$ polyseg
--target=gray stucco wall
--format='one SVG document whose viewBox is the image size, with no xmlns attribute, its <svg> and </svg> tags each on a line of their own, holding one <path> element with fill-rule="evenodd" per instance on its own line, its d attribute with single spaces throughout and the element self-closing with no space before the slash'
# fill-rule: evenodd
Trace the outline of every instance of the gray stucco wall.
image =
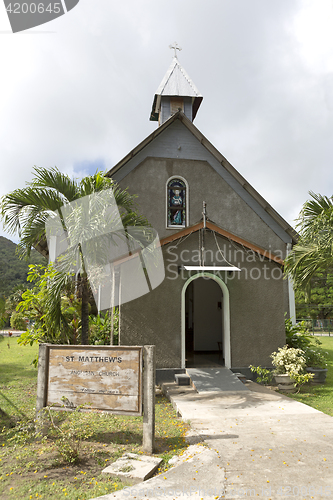
<svg viewBox="0 0 333 500">
<path fill-rule="evenodd" d="M 128 188 L 130 192 L 138 195 L 137 203 L 139 212 L 143 213 L 158 232 L 160 239 L 169 236 L 177 231 L 166 228 L 166 187 L 168 179 L 173 176 L 180 176 L 186 179 L 189 186 L 188 194 L 189 200 L 189 226 L 198 222 L 202 219 L 202 202 L 207 201 L 207 212 L 209 219 L 224 229 L 264 248 L 274 252 L 278 251 L 285 255 L 286 245 L 276 234 L 207 162 L 198 160 L 167 159 L 155 158 L 146 158 L 143 162 L 127 175 L 120 183 L 122 188 Z"/>
<path fill-rule="evenodd" d="M 171 279 L 172 273 L 166 271 L 169 278 L 164 280 L 159 286 L 148 294 L 140 297 L 133 301 L 121 305 L 120 310 L 120 336 L 122 345 L 138 345 L 151 344 L 156 345 L 156 368 L 176 368 L 181 366 L 181 338 L 180 334 L 181 326 L 181 319 L 180 298 L 183 282 L 179 279 Z"/>
<path fill-rule="evenodd" d="M 227 285 L 230 296 L 231 358 L 233 367 L 246 366 L 250 364 L 267 366 L 271 365 L 270 354 L 285 343 L 284 326 L 284 306 L 283 281 L 280 266 L 266 259 L 260 259 L 246 253 L 241 260 L 240 255 L 243 250 L 239 248 L 237 255 L 242 272 L 230 274 L 221 271 L 220 276 Z M 121 344 L 156 344 L 157 356 L 157 368 L 176 368 L 181 366 L 181 291 L 191 272 L 185 271 L 178 275 L 177 268 L 182 262 L 182 250 L 187 249 L 186 258 L 195 254 L 198 248 L 198 233 L 194 233 L 175 249 L 173 243 L 163 247 L 166 271 L 166 278 L 160 286 L 148 294 L 121 306 Z M 226 240 L 220 237 L 219 246 L 230 256 L 236 248 Z M 215 254 L 216 246 L 211 237 L 206 237 L 206 248 Z"/>
<path fill-rule="evenodd" d="M 281 270 L 278 265 L 270 261 L 251 263 L 244 261 L 242 265 L 242 271 L 232 280 L 227 281 L 230 297 L 231 339 L 231 346 L 232 366 L 249 366 L 249 364 L 267 366 L 271 366 L 270 354 L 285 344 L 284 309 L 284 285 Z"/>
<path fill-rule="evenodd" d="M 283 229 L 266 211 L 225 167 L 216 158 L 213 154 L 209 152 L 181 121 L 177 120 L 172 123 L 130 159 L 116 172 L 112 174 L 114 179 L 118 182 L 125 181 L 126 186 L 128 175 L 148 158 L 152 158 L 180 160 L 197 160 L 203 162 L 207 162 L 212 168 L 230 187 L 275 233 L 284 242 L 291 242 L 291 238 Z M 156 182 L 158 179 L 153 177 L 153 186 L 157 186 Z"/>
</svg>

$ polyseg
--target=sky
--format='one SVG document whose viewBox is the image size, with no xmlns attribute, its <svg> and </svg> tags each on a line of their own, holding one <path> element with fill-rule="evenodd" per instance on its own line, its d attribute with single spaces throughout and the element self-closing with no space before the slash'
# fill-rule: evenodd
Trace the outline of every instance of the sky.
<svg viewBox="0 0 333 500">
<path fill-rule="evenodd" d="M 0 196 L 22 187 L 32 179 L 32 166 L 56 167 L 75 178 L 111 168 L 158 126 L 149 120 L 153 97 L 172 60 L 173 52 L 169 47 L 175 40 L 182 48 L 177 58 L 204 97 L 194 124 L 262 196 L 293 226 L 303 204 L 309 197 L 309 190 L 331 197 L 333 190 L 333 0 L 171 0 L 167 2 L 159 0 L 80 0 L 76 7 L 64 15 L 44 25 L 18 33 L 12 34 L 4 5 L 0 2 Z M 3 230 L 0 222 L 0 234 L 18 242 L 18 237 Z"/>
</svg>

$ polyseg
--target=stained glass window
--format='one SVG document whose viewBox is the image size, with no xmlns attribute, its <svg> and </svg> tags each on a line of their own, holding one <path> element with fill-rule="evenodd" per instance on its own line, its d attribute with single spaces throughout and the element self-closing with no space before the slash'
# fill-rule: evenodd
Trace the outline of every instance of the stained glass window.
<svg viewBox="0 0 333 500">
<path fill-rule="evenodd" d="M 168 182 L 167 190 L 167 194 L 168 212 L 167 221 L 168 227 L 186 227 L 186 185 L 183 180 L 174 178 Z"/>
</svg>

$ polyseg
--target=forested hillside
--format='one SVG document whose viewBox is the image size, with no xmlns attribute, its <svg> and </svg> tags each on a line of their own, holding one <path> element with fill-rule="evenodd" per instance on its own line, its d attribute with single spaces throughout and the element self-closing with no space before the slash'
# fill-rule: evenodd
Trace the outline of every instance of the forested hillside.
<svg viewBox="0 0 333 500">
<path fill-rule="evenodd" d="M 0 236 L 0 297 L 8 296 L 17 285 L 26 284 L 28 268 L 29 263 L 40 264 L 47 265 L 47 260 L 37 252 L 33 251 L 29 262 L 24 260 L 20 260 L 16 253 L 16 249 L 17 245 L 5 237 Z"/>
</svg>

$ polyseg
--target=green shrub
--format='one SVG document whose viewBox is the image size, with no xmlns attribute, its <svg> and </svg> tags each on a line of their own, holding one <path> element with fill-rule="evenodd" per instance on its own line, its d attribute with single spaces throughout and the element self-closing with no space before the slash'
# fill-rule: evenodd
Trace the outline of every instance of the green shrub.
<svg viewBox="0 0 333 500">
<path fill-rule="evenodd" d="M 326 368 L 327 366 L 327 359 L 328 353 L 319 348 L 312 348 L 310 347 L 305 350 L 306 364 L 307 367 L 318 368 Z"/>
<path fill-rule="evenodd" d="M 27 329 L 27 325 L 26 320 L 23 314 L 19 312 L 13 312 L 10 319 L 10 324 L 13 329 L 26 331 Z"/>
<path fill-rule="evenodd" d="M 257 374 L 256 381 L 256 382 L 261 383 L 265 385 L 267 385 L 272 381 L 273 375 L 272 371 L 268 369 L 258 366 L 256 367 L 252 365 L 250 365 L 251 372 Z"/>
<path fill-rule="evenodd" d="M 295 325 L 293 324 L 291 319 L 287 318 L 285 321 L 285 325 L 286 343 L 289 348 L 294 348 L 303 350 L 313 344 L 320 345 L 320 341 L 308 333 L 307 325 L 305 321 L 300 322 Z"/>
<path fill-rule="evenodd" d="M 301 349 L 303 351 L 303 355 L 305 359 L 305 365 L 310 367 L 326 368 L 327 362 L 327 353 L 320 348 L 321 343 L 319 339 L 309 334 L 307 330 L 307 325 L 305 321 L 293 325 L 291 319 L 286 319 L 285 323 L 286 339 L 286 343 L 289 348 Z"/>
<path fill-rule="evenodd" d="M 104 317 L 100 315 L 96 316 L 90 316 L 89 321 L 89 330 L 90 328 L 89 343 L 92 345 L 110 345 L 111 321 L 111 313 L 107 312 Z M 119 312 L 118 308 L 115 308 L 114 313 L 114 327 L 113 344 L 118 346 L 119 324 Z"/>
</svg>

